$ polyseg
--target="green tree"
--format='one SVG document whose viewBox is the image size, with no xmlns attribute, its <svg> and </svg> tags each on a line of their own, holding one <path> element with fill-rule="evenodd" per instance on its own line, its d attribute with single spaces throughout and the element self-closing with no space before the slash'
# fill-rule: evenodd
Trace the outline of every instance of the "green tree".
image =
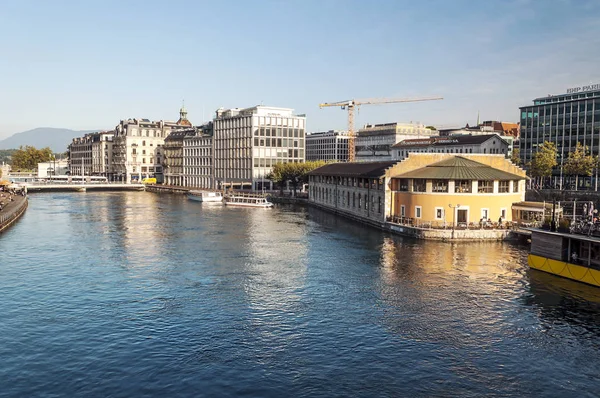
<svg viewBox="0 0 600 398">
<path fill-rule="evenodd" d="M 310 162 L 298 163 L 278 163 L 274 165 L 270 173 L 265 177 L 273 182 L 280 188 L 280 192 L 283 193 L 283 189 L 288 181 L 291 185 L 295 196 L 299 185 L 308 182 L 308 173 L 313 170 L 326 164 L 324 161 L 308 161 Z"/>
<path fill-rule="evenodd" d="M 569 155 L 563 167 L 563 170 L 566 175 L 575 176 L 575 188 L 577 191 L 578 183 L 578 177 L 582 175 L 585 176 L 591 176 L 593 169 L 597 163 L 597 159 L 588 153 L 589 151 L 588 147 L 583 145 L 578 141 L 575 150 L 569 153 Z"/>
<path fill-rule="evenodd" d="M 431 126 L 426 126 L 426 129 L 433 130 L 433 131 L 437 131 L 436 127 L 429 125 Z"/>
<path fill-rule="evenodd" d="M 518 166 L 521 162 L 520 157 L 520 150 L 518 147 L 514 147 L 516 148 L 513 148 L 511 156 L 511 159 L 510 159 L 513 164 Z"/>
<path fill-rule="evenodd" d="M 38 163 L 45 162 L 49 161 L 51 159 L 52 151 L 49 147 L 44 148 L 39 150 L 32 146 L 22 146 L 12 154 L 12 169 L 26 170 L 30 170 L 37 169 Z"/>
<path fill-rule="evenodd" d="M 557 165 L 557 149 L 555 143 L 545 141 L 538 149 L 536 153 L 534 154 L 531 162 L 529 165 L 530 174 L 532 177 L 544 179 L 551 176 L 553 168 Z"/>
</svg>

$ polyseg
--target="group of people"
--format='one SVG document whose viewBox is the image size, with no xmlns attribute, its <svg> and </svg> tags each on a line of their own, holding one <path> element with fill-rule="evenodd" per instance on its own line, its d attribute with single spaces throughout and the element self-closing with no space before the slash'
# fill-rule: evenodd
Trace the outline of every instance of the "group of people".
<svg viewBox="0 0 600 398">
<path fill-rule="evenodd" d="M 0 211 L 2 211 L 6 205 L 7 204 L 14 201 L 14 196 L 20 195 L 22 196 L 26 196 L 26 193 L 24 189 L 20 190 L 21 191 L 14 189 L 10 189 L 5 186 L 0 186 Z"/>
</svg>

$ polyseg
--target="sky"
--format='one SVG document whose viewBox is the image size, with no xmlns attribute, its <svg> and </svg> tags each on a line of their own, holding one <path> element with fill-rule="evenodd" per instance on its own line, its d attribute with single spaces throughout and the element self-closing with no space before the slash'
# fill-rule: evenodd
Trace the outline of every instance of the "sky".
<svg viewBox="0 0 600 398">
<path fill-rule="evenodd" d="M 35 127 L 58 127 L 79 130 L 113 128 L 122 119 L 176 120 L 183 99 L 191 122 L 198 125 L 213 118 L 215 109 L 264 105 L 293 108 L 297 114 L 307 114 L 307 131 L 347 129 L 347 112 L 337 108 L 319 109 L 319 103 L 368 98 L 404 98 L 442 96 L 442 101 L 361 106 L 355 123 L 417 122 L 438 127 L 455 127 L 476 123 L 478 112 L 482 120 L 519 121 L 519 106 L 529 105 L 534 98 L 566 92 L 567 88 L 600 82 L 600 0 L 369 0 L 232 0 L 228 1 L 138 0 L 69 1 L 0 0 L 0 139 Z"/>
</svg>

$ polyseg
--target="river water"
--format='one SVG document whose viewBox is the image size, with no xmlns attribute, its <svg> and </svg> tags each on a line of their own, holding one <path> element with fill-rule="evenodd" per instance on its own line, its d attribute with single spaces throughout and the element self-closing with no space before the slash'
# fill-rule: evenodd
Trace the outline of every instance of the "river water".
<svg viewBox="0 0 600 398">
<path fill-rule="evenodd" d="M 245 396 L 252 397 L 333 396 L 519 396 L 596 397 L 600 388 L 600 290 L 527 269 L 525 246 L 496 243 L 454 244 L 418 241 L 393 236 L 315 209 L 282 205 L 270 210 L 228 208 L 188 201 L 182 196 L 141 193 L 87 193 L 31 194 L 29 209 L 21 220 L 0 237 L 0 396 L 18 397 Z"/>
</svg>

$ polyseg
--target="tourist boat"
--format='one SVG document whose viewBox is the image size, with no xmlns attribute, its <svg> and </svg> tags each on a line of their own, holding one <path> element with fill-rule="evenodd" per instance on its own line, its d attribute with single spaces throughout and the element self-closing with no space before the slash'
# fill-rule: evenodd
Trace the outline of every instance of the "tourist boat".
<svg viewBox="0 0 600 398">
<path fill-rule="evenodd" d="M 528 259 L 528 263 L 531 268 L 543 271 L 569 279 L 600 287 L 600 238 L 570 233 L 554 232 L 538 229 L 531 229 L 531 249 Z"/>
<path fill-rule="evenodd" d="M 203 191 L 199 191 L 193 190 L 188 192 L 188 199 L 201 202 L 222 202 L 223 198 L 221 192 Z"/>
<path fill-rule="evenodd" d="M 273 203 L 269 202 L 264 195 L 247 193 L 233 193 L 225 196 L 224 200 L 224 204 L 228 206 L 250 207 L 269 208 L 273 207 Z"/>
</svg>

